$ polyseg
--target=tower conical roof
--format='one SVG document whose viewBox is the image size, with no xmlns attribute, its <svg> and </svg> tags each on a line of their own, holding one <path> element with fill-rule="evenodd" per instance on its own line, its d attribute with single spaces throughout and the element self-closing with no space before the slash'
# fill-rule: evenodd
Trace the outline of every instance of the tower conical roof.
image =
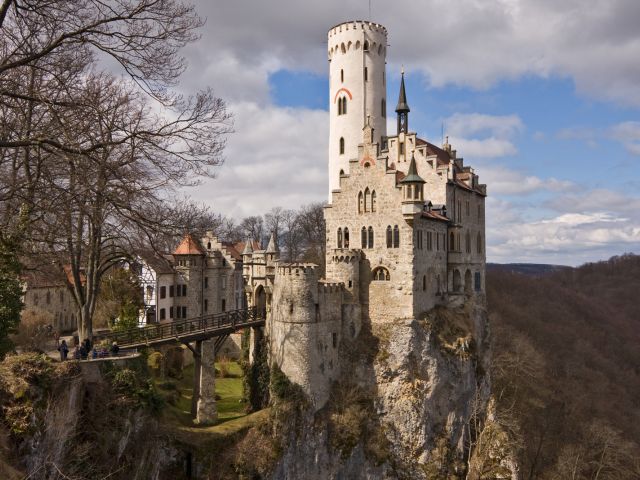
<svg viewBox="0 0 640 480">
<path fill-rule="evenodd" d="M 413 152 L 412 155 L 407 175 L 399 182 L 403 184 L 408 183 L 425 183 L 425 181 L 418 175 L 417 170 L 415 158 Z"/>
<path fill-rule="evenodd" d="M 252 239 L 247 239 L 247 241 L 245 243 L 244 249 L 242 253 L 244 255 L 253 253 L 253 249 L 252 245 L 253 241 Z"/>
<path fill-rule="evenodd" d="M 404 78 L 404 71 L 402 71 L 402 75 L 398 103 L 395 111 L 398 113 L 409 113 L 410 109 L 407 102 L 406 97 Z"/>
<path fill-rule="evenodd" d="M 278 252 L 278 248 L 275 239 L 274 231 L 273 233 L 272 231 L 268 245 L 265 251 L 267 253 L 276 253 Z"/>
</svg>

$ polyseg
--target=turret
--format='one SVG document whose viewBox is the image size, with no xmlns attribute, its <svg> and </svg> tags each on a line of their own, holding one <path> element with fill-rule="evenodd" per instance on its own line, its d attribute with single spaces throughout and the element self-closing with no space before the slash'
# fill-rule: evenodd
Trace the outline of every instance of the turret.
<svg viewBox="0 0 640 480">
<path fill-rule="evenodd" d="M 330 99 L 329 180 L 330 192 L 340 186 L 340 174 L 349 174 L 349 160 L 357 157 L 363 128 L 367 123 L 367 117 L 374 133 L 373 142 L 379 142 L 382 136 L 386 136 L 386 82 L 385 73 L 387 34 L 385 27 L 376 23 L 364 21 L 349 21 L 333 27 L 328 33 L 328 57 L 330 65 Z"/>
<path fill-rule="evenodd" d="M 425 182 L 418 174 L 414 155 L 413 152 L 407 174 L 400 182 L 403 192 L 402 209 L 403 217 L 410 223 L 412 222 L 415 215 L 423 210 L 424 201 L 423 186 Z"/>
</svg>

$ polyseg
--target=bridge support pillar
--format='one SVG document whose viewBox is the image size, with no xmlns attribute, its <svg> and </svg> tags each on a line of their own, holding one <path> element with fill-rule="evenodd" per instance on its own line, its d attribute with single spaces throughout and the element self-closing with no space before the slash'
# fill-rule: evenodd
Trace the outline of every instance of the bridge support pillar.
<svg viewBox="0 0 640 480">
<path fill-rule="evenodd" d="M 252 327 L 250 331 L 249 356 L 249 362 L 251 365 L 254 363 L 256 354 L 259 352 L 260 346 L 260 342 L 262 341 L 264 334 L 263 327 Z"/>
<path fill-rule="evenodd" d="M 215 397 L 215 339 L 210 339 L 196 342 L 196 350 L 199 350 L 199 356 L 195 357 L 196 365 L 196 372 L 200 372 L 196 380 L 198 386 L 195 423 L 202 424 L 214 423 L 217 419 L 217 409 Z M 194 388 L 194 397 L 196 393 L 196 388 Z"/>
</svg>

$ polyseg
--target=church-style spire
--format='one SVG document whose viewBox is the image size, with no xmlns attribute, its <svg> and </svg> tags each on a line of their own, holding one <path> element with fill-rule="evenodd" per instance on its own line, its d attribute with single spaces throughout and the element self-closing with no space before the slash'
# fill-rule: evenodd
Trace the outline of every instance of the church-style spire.
<svg viewBox="0 0 640 480">
<path fill-rule="evenodd" d="M 275 239 L 275 235 L 272 231 L 268 245 L 265 251 L 266 253 L 275 254 L 273 253 L 278 253 L 278 247 Z"/>
<path fill-rule="evenodd" d="M 408 133 L 408 116 L 410 109 L 407 102 L 406 97 L 404 78 L 404 68 L 401 74 L 402 75 L 398 103 L 396 107 L 397 119 L 397 131 L 398 135 L 401 132 Z"/>
</svg>

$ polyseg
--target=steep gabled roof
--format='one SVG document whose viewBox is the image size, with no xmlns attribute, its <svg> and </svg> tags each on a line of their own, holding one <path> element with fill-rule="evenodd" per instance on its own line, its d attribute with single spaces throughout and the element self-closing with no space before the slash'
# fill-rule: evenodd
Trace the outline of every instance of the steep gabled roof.
<svg viewBox="0 0 640 480">
<path fill-rule="evenodd" d="M 204 251 L 202 247 L 190 234 L 186 234 L 181 242 L 173 253 L 175 255 L 204 255 Z"/>
</svg>

